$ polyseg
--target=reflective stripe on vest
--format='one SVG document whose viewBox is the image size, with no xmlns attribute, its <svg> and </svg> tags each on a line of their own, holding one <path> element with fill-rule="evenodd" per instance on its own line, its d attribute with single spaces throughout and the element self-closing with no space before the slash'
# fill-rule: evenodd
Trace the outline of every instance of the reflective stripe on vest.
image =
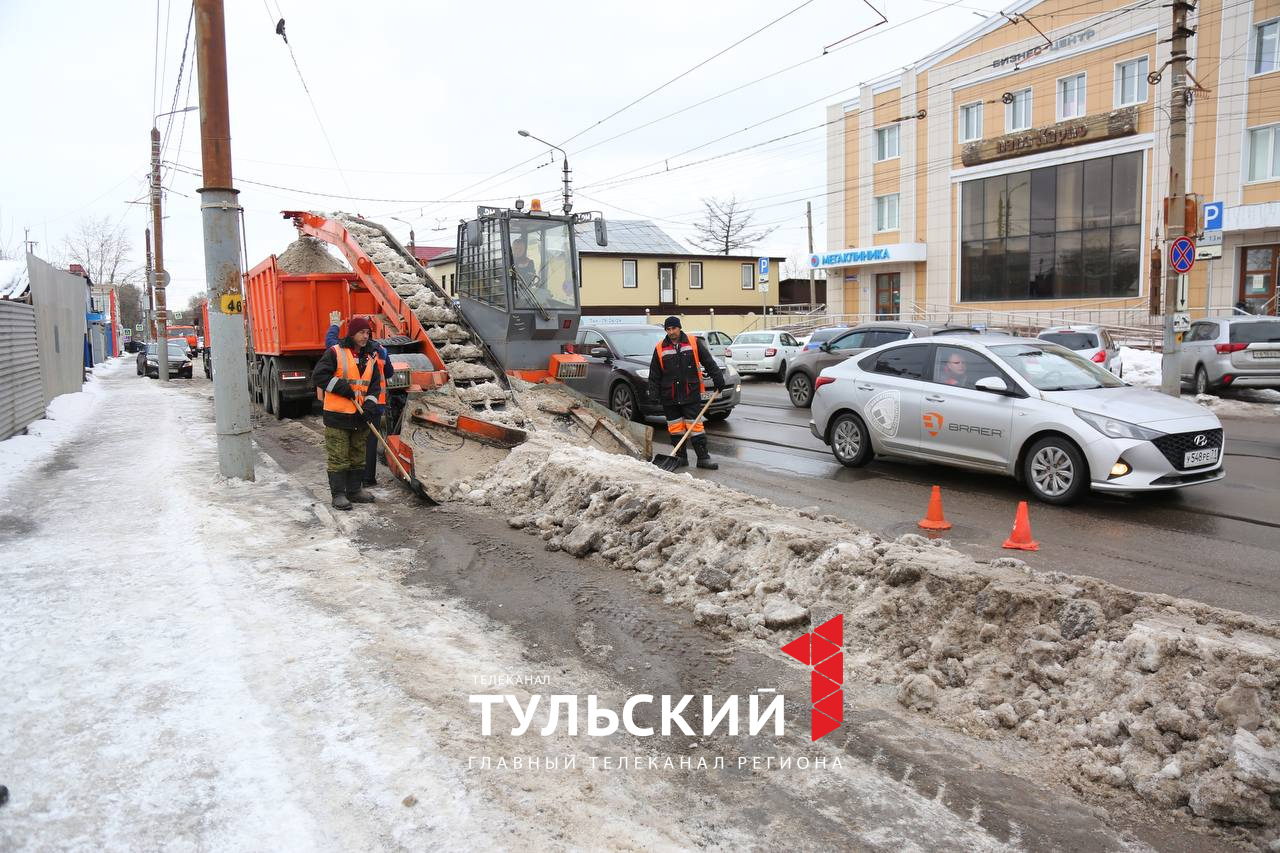
<svg viewBox="0 0 1280 853">
<path fill-rule="evenodd" d="M 323 407 L 325 411 L 346 414 L 356 414 L 363 402 L 363 397 L 369 386 L 377 360 L 376 354 L 370 357 L 363 374 L 358 371 L 358 361 L 344 347 L 335 346 L 336 367 L 334 378 L 345 379 L 356 394 L 355 400 L 325 391 Z"/>
<path fill-rule="evenodd" d="M 690 336 L 687 344 L 679 344 L 669 347 L 669 353 L 677 355 L 685 351 L 686 347 L 691 349 L 697 374 L 700 394 L 705 393 L 705 384 L 702 377 L 702 373 L 696 337 Z M 669 338 L 665 337 L 656 345 L 657 354 L 664 373 L 666 373 L 664 348 L 671 343 Z"/>
</svg>

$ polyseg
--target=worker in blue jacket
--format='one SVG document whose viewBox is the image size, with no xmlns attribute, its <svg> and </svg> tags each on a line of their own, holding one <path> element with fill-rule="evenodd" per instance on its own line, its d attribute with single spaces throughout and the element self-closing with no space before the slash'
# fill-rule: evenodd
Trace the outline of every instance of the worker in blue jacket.
<svg viewBox="0 0 1280 853">
<path fill-rule="evenodd" d="M 381 381 L 382 393 L 377 401 L 378 407 L 377 423 L 375 424 L 380 431 L 384 429 L 386 383 L 393 373 L 388 351 L 381 345 L 373 343 L 382 377 Z M 368 437 L 363 485 L 368 486 L 376 485 L 377 455 L 378 441 L 371 431 Z M 326 349 L 336 346 L 341 339 L 339 333 L 342 313 L 335 311 L 330 314 L 331 325 L 326 335 L 325 343 Z"/>
</svg>

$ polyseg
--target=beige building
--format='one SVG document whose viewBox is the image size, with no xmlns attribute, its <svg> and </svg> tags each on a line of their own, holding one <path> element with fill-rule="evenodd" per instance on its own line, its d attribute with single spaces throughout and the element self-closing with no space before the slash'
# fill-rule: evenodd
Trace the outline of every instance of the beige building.
<svg viewBox="0 0 1280 853">
<path fill-rule="evenodd" d="M 753 255 L 706 255 L 690 251 L 649 221 L 608 221 L 608 247 L 598 247 L 589 228 L 580 229 L 577 238 L 580 262 L 581 300 L 584 322 L 606 323 L 643 322 L 661 323 L 667 315 L 678 314 L 687 330 L 717 329 L 733 335 L 759 322 L 763 311 L 773 315 L 778 309 L 782 257 L 770 258 L 767 278 L 759 274 L 759 258 Z M 452 251 L 426 261 L 427 271 L 451 294 L 457 293 L 454 284 L 456 257 Z"/>
<path fill-rule="evenodd" d="M 858 99 L 828 106 L 828 246 L 809 260 L 829 272 L 828 299 L 833 313 L 903 315 L 962 310 L 1068 315 L 1070 308 L 1104 309 L 1111 323 L 1142 317 L 1159 293 L 1168 174 L 1171 10 L 1166 4 L 1116 0 L 1026 0 L 989 19 L 903 71 L 862 85 Z M 1187 186 L 1204 203 L 1222 202 L 1220 227 L 1199 237 L 1199 259 L 1186 280 L 1186 310 L 1193 315 L 1226 311 L 1242 300 L 1252 309 L 1276 313 L 1276 283 L 1280 258 L 1280 0 L 1205 0 L 1189 13 L 1191 72 L 1201 85 L 1188 108 Z"/>
</svg>

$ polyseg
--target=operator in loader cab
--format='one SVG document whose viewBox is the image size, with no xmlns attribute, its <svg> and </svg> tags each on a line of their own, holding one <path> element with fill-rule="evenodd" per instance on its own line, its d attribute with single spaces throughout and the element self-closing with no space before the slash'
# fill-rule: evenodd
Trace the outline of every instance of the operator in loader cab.
<svg viewBox="0 0 1280 853">
<path fill-rule="evenodd" d="M 722 372 L 703 339 L 686 335 L 682 330 L 680 318 L 671 315 L 664 322 L 666 335 L 656 346 L 649 369 L 649 395 L 662 404 L 670 439 L 674 448 L 686 431 L 693 433 L 687 443 L 693 446 L 697 459 L 697 468 L 717 470 L 719 465 L 710 459 L 702 421 L 697 418 L 702 408 L 704 387 L 701 370 L 704 366 L 717 391 L 726 386 Z M 681 448 L 679 467 L 687 465 L 687 453 Z"/>
<path fill-rule="evenodd" d="M 534 286 L 537 271 L 535 262 L 527 255 L 527 240 L 523 237 L 518 237 L 512 240 L 512 263 L 515 270 L 526 285 Z"/>
<path fill-rule="evenodd" d="M 334 509 L 351 510 L 352 502 L 371 503 L 374 497 L 361 490 L 370 422 L 374 422 L 378 415 L 378 399 L 383 382 L 377 354 L 371 342 L 371 326 L 366 318 L 354 317 L 347 324 L 348 335 L 339 344 L 328 349 L 318 363 L 313 373 L 316 388 L 323 401 L 323 417 L 328 476 Z"/>
</svg>

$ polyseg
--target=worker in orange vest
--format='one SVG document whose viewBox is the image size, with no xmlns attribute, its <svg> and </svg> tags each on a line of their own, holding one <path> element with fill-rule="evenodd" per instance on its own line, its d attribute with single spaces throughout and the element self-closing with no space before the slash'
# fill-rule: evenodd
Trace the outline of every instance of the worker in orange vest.
<svg viewBox="0 0 1280 853">
<path fill-rule="evenodd" d="M 378 408 L 378 417 L 374 423 L 380 431 L 386 427 L 384 416 L 387 403 L 387 380 L 394 373 L 388 351 L 374 340 L 372 346 L 378 357 L 381 380 L 381 391 L 377 398 Z M 377 458 L 378 441 L 370 430 L 367 440 L 363 486 L 376 486 Z M 326 347 L 333 347 L 341 341 L 340 329 L 341 312 L 335 311 L 330 314 L 331 324 L 326 334 L 325 343 Z"/>
<path fill-rule="evenodd" d="M 723 374 L 702 338 L 688 336 L 682 331 L 680 318 L 671 315 L 663 322 L 666 335 L 656 346 L 651 362 L 648 376 L 650 397 L 662 405 L 673 448 L 687 431 L 692 433 L 687 443 L 693 446 L 697 459 L 697 467 L 712 470 L 718 469 L 718 464 L 711 460 L 702 422 L 697 417 L 702 408 L 702 395 L 706 391 L 701 371 L 704 366 L 717 391 L 726 387 Z M 687 467 L 687 453 L 682 446 L 676 467 Z"/>
<path fill-rule="evenodd" d="M 370 503 L 375 499 L 361 488 L 364 473 L 366 446 L 370 434 L 368 424 L 377 420 L 379 408 L 377 401 L 383 386 L 379 360 L 371 341 L 371 326 L 366 318 L 354 317 L 347 324 L 347 335 L 339 345 L 329 348 L 321 358 L 313 373 L 316 389 L 322 393 L 327 465 L 333 508 L 350 511 L 353 503 Z"/>
</svg>

